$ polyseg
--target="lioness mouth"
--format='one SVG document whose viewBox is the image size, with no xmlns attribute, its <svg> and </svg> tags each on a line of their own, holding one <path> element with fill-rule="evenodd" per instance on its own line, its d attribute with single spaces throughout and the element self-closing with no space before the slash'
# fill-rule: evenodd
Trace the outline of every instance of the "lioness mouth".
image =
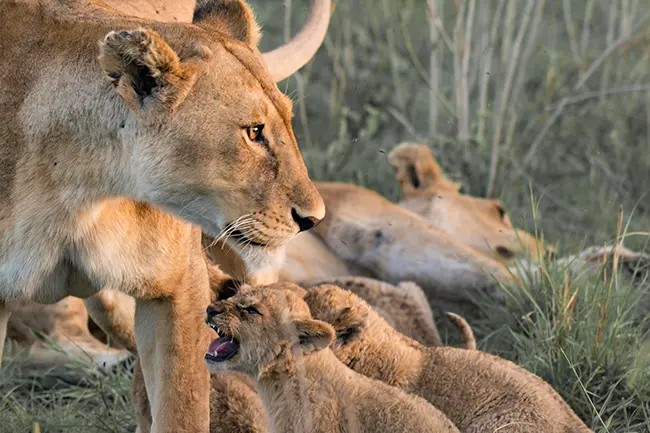
<svg viewBox="0 0 650 433">
<path fill-rule="evenodd" d="M 238 352 L 240 345 L 232 336 L 223 335 L 217 327 L 210 323 L 210 327 L 216 331 L 219 337 L 211 342 L 208 348 L 208 351 L 205 356 L 205 359 L 212 362 L 224 362 L 233 358 Z"/>
<path fill-rule="evenodd" d="M 240 231 L 237 229 L 230 234 L 230 237 L 238 241 L 243 241 L 243 245 L 250 245 L 260 247 L 265 247 L 266 245 L 267 244 L 263 243 L 253 240 L 246 236 Z"/>
</svg>

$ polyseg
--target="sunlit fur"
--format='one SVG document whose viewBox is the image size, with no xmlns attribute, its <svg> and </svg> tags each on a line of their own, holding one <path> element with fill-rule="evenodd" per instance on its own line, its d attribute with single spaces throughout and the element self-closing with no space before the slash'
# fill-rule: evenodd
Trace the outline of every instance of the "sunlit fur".
<svg viewBox="0 0 650 433">
<path fill-rule="evenodd" d="M 438 329 L 433 317 L 433 313 L 425 294 L 417 284 L 410 282 L 402 282 L 395 286 L 388 283 L 366 277 L 342 276 L 343 277 L 309 280 L 298 283 L 303 287 L 311 287 L 324 284 L 332 284 L 353 292 L 368 303 L 391 326 L 402 333 L 426 346 L 438 346 L 442 345 Z M 461 332 L 461 337 L 464 347 L 472 349 L 476 347 L 475 339 L 470 326 L 462 317 L 448 313 L 448 317 Z"/>
<path fill-rule="evenodd" d="M 0 76 L 0 161 L 0 199 L 0 339 L 4 340 L 8 316 L 5 301 L 17 299 L 55 302 L 67 296 L 90 297 L 105 287 L 136 297 L 135 339 L 152 404 L 154 431 L 204 432 L 208 426 L 208 373 L 200 352 L 209 335 L 200 320 L 209 301 L 208 278 L 201 249 L 200 229 L 216 238 L 234 227 L 240 234 L 230 241 L 250 247 L 254 243 L 262 246 L 246 256 L 256 263 L 263 256 L 271 256 L 299 231 L 291 211 L 320 220 L 325 214 L 323 203 L 307 174 L 291 126 L 292 106 L 269 76 L 256 45 L 251 12 L 242 1 L 216 1 L 191 24 L 157 22 L 118 15 L 96 1 L 12 0 L 0 2 L 0 60 L 3 66 Z M 264 125 L 263 139 L 253 140 L 247 132 L 252 125 Z"/>
</svg>

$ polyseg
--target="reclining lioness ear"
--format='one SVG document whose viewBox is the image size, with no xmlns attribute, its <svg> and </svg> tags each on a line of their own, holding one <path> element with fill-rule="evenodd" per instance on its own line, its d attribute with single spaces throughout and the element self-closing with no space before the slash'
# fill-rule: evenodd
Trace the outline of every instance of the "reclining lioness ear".
<svg viewBox="0 0 650 433">
<path fill-rule="evenodd" d="M 451 181 L 445 177 L 439 165 L 432 155 L 429 149 L 425 144 L 409 143 L 402 143 L 388 154 L 389 163 L 396 169 L 396 177 L 401 186 L 401 199 L 406 199 L 420 192 L 429 190 L 434 186 L 438 188 L 454 192 L 458 192 L 462 184 Z"/>
</svg>

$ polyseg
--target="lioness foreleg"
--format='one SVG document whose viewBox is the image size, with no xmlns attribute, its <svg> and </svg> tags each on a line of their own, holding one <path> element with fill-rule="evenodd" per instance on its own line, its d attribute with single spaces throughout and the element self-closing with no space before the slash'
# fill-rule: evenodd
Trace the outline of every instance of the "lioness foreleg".
<svg viewBox="0 0 650 433">
<path fill-rule="evenodd" d="M 0 301 L 0 367 L 2 363 L 2 358 L 4 346 L 6 338 L 7 330 L 7 326 L 10 314 L 8 307 L 4 302 Z"/>
<path fill-rule="evenodd" d="M 157 433 L 185 432 L 190 433 L 207 433 L 209 428 L 209 396 L 210 380 L 204 357 L 209 340 L 209 329 L 205 324 L 205 310 L 209 302 L 207 275 L 203 266 L 203 284 L 193 281 L 180 285 L 166 297 L 149 300 L 137 299 L 135 321 L 137 349 L 140 363 L 142 368 L 153 421 L 151 431 Z"/>
<path fill-rule="evenodd" d="M 84 300 L 88 312 L 93 321 L 111 338 L 116 340 L 118 344 L 132 353 L 137 355 L 135 336 L 135 299 L 129 295 L 106 288 L 93 296 Z"/>
<path fill-rule="evenodd" d="M 132 397 L 135 408 L 137 429 L 136 427 L 136 433 L 150 433 L 152 421 L 150 407 L 145 388 L 142 369 L 139 361 L 137 361 L 134 367 L 132 386 Z"/>
</svg>

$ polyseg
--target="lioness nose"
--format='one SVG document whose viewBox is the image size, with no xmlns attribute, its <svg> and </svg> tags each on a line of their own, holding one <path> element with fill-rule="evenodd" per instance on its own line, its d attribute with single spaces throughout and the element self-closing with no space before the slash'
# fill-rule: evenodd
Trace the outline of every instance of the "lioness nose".
<svg viewBox="0 0 650 433">
<path fill-rule="evenodd" d="M 292 210 L 292 216 L 293 220 L 297 223 L 300 231 L 305 231 L 310 229 L 318 225 L 322 220 L 312 216 L 304 216 L 300 215 L 298 211 L 294 207 Z"/>
</svg>

